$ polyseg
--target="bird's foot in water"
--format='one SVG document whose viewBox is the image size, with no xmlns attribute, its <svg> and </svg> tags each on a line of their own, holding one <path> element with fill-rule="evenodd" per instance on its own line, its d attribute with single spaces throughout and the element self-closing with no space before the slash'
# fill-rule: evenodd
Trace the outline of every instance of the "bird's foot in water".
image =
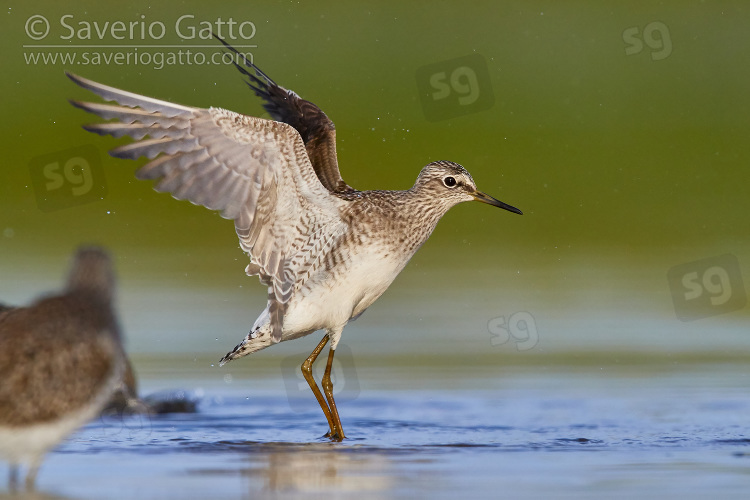
<svg viewBox="0 0 750 500">
<path fill-rule="evenodd" d="M 341 432 L 337 431 L 333 432 L 329 430 L 323 437 L 329 439 L 334 442 L 340 442 L 347 437 Z"/>
</svg>

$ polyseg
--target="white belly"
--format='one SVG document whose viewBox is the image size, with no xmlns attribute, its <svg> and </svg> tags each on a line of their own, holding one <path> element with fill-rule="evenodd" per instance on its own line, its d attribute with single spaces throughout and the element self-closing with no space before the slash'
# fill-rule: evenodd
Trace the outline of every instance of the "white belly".
<svg viewBox="0 0 750 500">
<path fill-rule="evenodd" d="M 309 289 L 302 289 L 296 292 L 285 315 L 283 332 L 308 332 L 322 329 L 343 327 L 350 319 L 359 315 L 377 299 L 381 296 L 407 263 L 402 259 L 396 260 L 389 257 L 384 258 L 365 253 L 352 257 L 346 272 L 334 278 L 326 274 L 319 274 L 310 278 Z"/>
</svg>

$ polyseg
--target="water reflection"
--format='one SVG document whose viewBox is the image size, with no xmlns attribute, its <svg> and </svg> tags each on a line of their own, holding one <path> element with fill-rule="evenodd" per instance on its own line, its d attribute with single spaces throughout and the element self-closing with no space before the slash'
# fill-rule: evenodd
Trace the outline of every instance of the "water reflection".
<svg viewBox="0 0 750 500">
<path fill-rule="evenodd" d="M 37 491 L 23 491 L 25 492 L 9 493 L 0 493 L 0 500 L 74 500 L 70 497 L 59 496 L 53 493 L 48 493 Z"/>
<path fill-rule="evenodd" d="M 379 492 L 391 490 L 396 486 L 393 461 L 385 453 L 370 449 L 344 448 L 326 443 L 315 443 L 300 445 L 279 444 L 261 445 L 262 452 L 249 457 L 250 465 L 245 472 L 251 479 L 251 490 L 262 484 L 262 491 L 312 493 L 335 492 Z"/>
</svg>

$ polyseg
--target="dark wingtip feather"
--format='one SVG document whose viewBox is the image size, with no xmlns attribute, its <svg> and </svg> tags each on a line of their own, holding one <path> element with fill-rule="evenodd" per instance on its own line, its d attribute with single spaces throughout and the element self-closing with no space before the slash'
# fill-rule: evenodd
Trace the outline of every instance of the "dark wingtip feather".
<svg viewBox="0 0 750 500">
<path fill-rule="evenodd" d="M 68 99 L 68 102 L 73 106 L 79 109 L 84 109 L 85 111 L 84 103 L 81 101 L 76 100 L 72 99 Z"/>
<path fill-rule="evenodd" d="M 242 58 L 244 65 L 255 71 L 257 75 L 265 79 L 267 83 L 274 86 L 278 86 L 271 78 L 245 57 L 245 55 L 240 52 L 226 41 L 214 33 L 211 34 L 224 45 L 228 49 Z M 244 74 L 256 80 L 258 78 L 248 73 L 245 69 L 240 67 L 235 61 L 234 65 Z"/>
<path fill-rule="evenodd" d="M 263 107 L 274 120 L 289 124 L 297 130 L 308 150 L 308 154 L 318 177 L 329 191 L 354 191 L 341 179 L 334 151 L 331 155 L 331 149 L 335 149 L 335 135 L 330 132 L 336 128 L 323 111 L 314 104 L 300 98 L 297 94 L 278 85 L 240 52 L 216 34 L 212 34 L 226 49 L 240 57 L 232 62 L 240 73 L 247 78 L 245 82 L 256 95 L 264 100 Z M 271 338 L 277 338 L 280 334 L 276 332 Z"/>
<path fill-rule="evenodd" d="M 81 126 L 85 130 L 89 132 L 96 133 L 102 136 L 107 135 L 107 131 L 106 133 L 100 126 L 102 124 L 85 124 Z"/>
<path fill-rule="evenodd" d="M 86 88 L 83 78 L 73 73 L 66 71 L 65 70 L 65 75 L 72 81 L 77 85 Z"/>
</svg>

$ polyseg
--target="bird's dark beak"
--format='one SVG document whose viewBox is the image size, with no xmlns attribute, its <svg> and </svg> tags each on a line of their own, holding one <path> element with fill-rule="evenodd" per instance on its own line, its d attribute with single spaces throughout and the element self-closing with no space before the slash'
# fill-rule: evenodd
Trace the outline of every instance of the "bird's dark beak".
<svg viewBox="0 0 750 500">
<path fill-rule="evenodd" d="M 517 214 L 522 215 L 522 211 L 514 207 L 496 199 L 480 191 L 475 191 L 472 195 L 476 201 L 478 201 L 497 207 L 510 211 Z"/>
</svg>

